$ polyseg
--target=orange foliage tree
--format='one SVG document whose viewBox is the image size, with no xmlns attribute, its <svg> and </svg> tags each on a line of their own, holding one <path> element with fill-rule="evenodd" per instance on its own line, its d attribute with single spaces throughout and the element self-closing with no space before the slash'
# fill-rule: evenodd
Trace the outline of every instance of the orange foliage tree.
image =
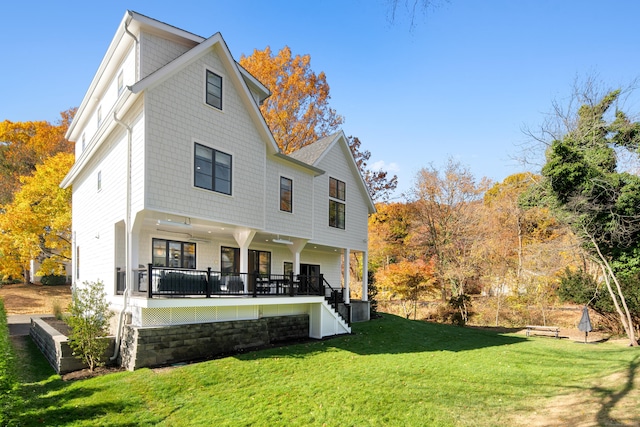
<svg viewBox="0 0 640 427">
<path fill-rule="evenodd" d="M 73 144 L 65 139 L 65 134 L 76 110 L 75 108 L 60 113 L 62 118 L 56 125 L 45 121 L 13 122 L 6 120 L 0 123 L 0 204 L 10 202 L 12 194 L 20 187 L 20 177 L 29 175 L 34 171 L 37 164 L 41 164 L 48 158 L 60 152 L 72 153 Z"/>
<path fill-rule="evenodd" d="M 296 150 L 336 131 L 344 119 L 329 107 L 329 88 L 324 71 L 317 74 L 310 69 L 310 54 L 292 56 L 290 48 L 286 46 L 275 55 L 268 46 L 263 50 L 256 50 L 249 56 L 242 55 L 239 63 L 270 90 L 273 94 L 259 107 L 276 141 L 283 153 L 288 154 Z"/>
<path fill-rule="evenodd" d="M 434 261 L 426 262 L 422 260 L 410 261 L 404 260 L 394 264 L 391 264 L 384 269 L 379 269 L 375 275 L 376 283 L 379 289 L 383 291 L 392 298 L 398 298 L 402 305 L 406 318 L 410 317 L 412 311 L 415 321 L 417 310 L 417 303 L 424 296 L 435 289 Z"/>
</svg>

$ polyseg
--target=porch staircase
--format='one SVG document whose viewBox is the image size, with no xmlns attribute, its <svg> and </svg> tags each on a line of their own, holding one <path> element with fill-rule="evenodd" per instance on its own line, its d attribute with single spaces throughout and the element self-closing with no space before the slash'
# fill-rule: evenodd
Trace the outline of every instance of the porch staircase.
<svg viewBox="0 0 640 427">
<path fill-rule="evenodd" d="M 345 323 L 346 325 L 350 326 L 351 322 L 350 310 L 351 308 L 349 304 L 344 303 L 344 289 L 335 289 L 327 282 L 323 278 L 325 289 L 325 299 L 330 306 Z"/>
</svg>

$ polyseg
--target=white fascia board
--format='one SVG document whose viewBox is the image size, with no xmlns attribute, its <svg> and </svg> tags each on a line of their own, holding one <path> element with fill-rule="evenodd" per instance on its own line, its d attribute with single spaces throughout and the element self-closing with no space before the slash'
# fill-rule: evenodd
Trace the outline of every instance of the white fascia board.
<svg viewBox="0 0 640 427">
<path fill-rule="evenodd" d="M 260 111 L 258 106 L 250 92 L 244 76 L 240 71 L 241 67 L 234 60 L 225 42 L 220 33 L 217 33 L 158 70 L 133 85 L 131 89 L 135 95 L 162 82 L 182 69 L 187 65 L 205 53 L 210 49 L 219 48 L 220 57 L 226 65 L 227 70 L 230 72 L 230 77 L 235 81 L 235 86 L 243 96 L 250 115 L 252 115 L 258 131 L 267 142 L 267 150 L 270 154 L 279 153 L 280 150 Z"/>
<path fill-rule="evenodd" d="M 205 39 L 205 38 L 176 27 L 154 19 L 136 12 L 130 10 L 126 13 L 141 26 L 150 27 L 158 30 L 161 32 L 171 34 L 180 38 L 189 40 L 198 43 L 202 43 Z"/>
<path fill-rule="evenodd" d="M 272 95 L 271 91 L 243 67 L 238 63 L 236 63 L 237 67 L 244 78 L 248 85 L 250 85 L 254 87 L 261 93 L 260 100 L 261 103 L 266 99 Z"/>
<path fill-rule="evenodd" d="M 79 123 L 83 123 L 89 118 L 84 115 L 85 110 L 97 101 L 95 94 L 99 87 L 97 86 L 108 84 L 108 79 L 103 78 L 109 66 L 113 67 L 112 60 L 116 53 L 125 47 L 121 43 L 122 39 L 125 34 L 125 29 L 129 24 L 131 18 L 128 11 L 124 16 L 106 52 L 76 113 L 64 137 L 71 141 L 77 141 L 77 136 L 74 132 Z"/>
<path fill-rule="evenodd" d="M 96 133 L 90 143 L 75 161 L 71 168 L 59 185 L 61 188 L 65 189 L 72 185 L 75 180 L 88 162 L 100 146 L 104 140 L 103 135 L 108 134 L 116 125 L 112 118 L 106 116 L 105 121 L 110 123 L 108 126 Z M 127 88 L 110 111 L 109 114 L 127 112 L 139 97 L 132 93 Z"/>
</svg>

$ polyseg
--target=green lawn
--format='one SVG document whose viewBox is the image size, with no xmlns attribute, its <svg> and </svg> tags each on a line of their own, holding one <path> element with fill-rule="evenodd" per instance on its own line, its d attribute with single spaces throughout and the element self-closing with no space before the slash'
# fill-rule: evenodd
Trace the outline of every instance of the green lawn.
<svg viewBox="0 0 640 427">
<path fill-rule="evenodd" d="M 64 382 L 52 371 L 30 341 L 19 347 L 16 366 L 18 382 L 11 394 L 14 398 L 3 408 L 9 425 L 131 426 L 148 425 L 179 426 L 195 425 L 260 426 L 288 425 L 367 426 L 395 425 L 404 426 L 470 426 L 513 425 L 514 416 L 526 417 L 544 407 L 544 402 L 559 395 L 592 394 L 600 405 L 593 408 L 599 421 L 614 419 L 611 414 L 620 407 L 640 408 L 640 397 L 633 383 L 640 364 L 640 350 L 613 343 L 581 344 L 565 339 L 537 338 L 407 320 L 386 314 L 382 319 L 353 325 L 354 334 L 333 339 L 261 351 L 155 372 L 149 369 L 112 374 L 88 380 Z M 619 379 L 609 386 L 603 386 L 600 380 L 617 372 Z M 633 413 L 631 422 L 640 422 Z"/>
</svg>

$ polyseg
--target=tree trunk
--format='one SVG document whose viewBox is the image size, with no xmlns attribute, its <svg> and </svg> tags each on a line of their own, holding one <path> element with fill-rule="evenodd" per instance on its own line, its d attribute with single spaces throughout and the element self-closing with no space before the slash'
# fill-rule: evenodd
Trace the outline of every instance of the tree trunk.
<svg viewBox="0 0 640 427">
<path fill-rule="evenodd" d="M 603 274 L 604 275 L 606 284 L 622 323 L 624 327 L 630 342 L 630 346 L 638 346 L 638 342 L 635 336 L 635 330 L 632 319 L 621 288 L 616 276 L 607 260 L 602 253 L 593 236 L 590 236 L 591 241 L 595 248 L 601 261 L 600 263 Z M 616 285 L 617 290 L 617 294 L 621 302 L 624 309 L 624 314 L 621 310 L 610 283 L 609 277 L 611 277 Z"/>
<path fill-rule="evenodd" d="M 629 339 L 630 346 L 636 346 L 639 344 L 635 338 L 635 333 L 633 328 L 633 324 L 628 322 L 626 316 L 622 311 L 618 302 L 618 299 L 612 288 L 610 283 L 609 274 L 604 264 L 607 261 L 600 262 L 600 264 L 607 288 L 608 291 L 611 297 L 624 329 Z M 626 308 L 626 302 L 625 304 L 625 310 Z"/>
</svg>

